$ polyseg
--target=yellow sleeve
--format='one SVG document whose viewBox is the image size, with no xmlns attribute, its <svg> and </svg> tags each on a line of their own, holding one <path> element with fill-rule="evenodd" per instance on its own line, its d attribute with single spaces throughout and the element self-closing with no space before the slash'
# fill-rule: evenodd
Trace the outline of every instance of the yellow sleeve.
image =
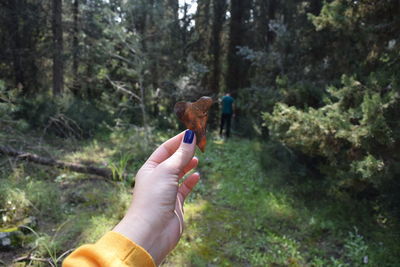
<svg viewBox="0 0 400 267">
<path fill-rule="evenodd" d="M 154 267 L 156 266 L 150 254 L 141 247 L 125 237 L 115 232 L 107 232 L 96 244 L 84 245 L 80 247 L 68 256 L 63 263 L 63 267 L 102 267 L 106 266 L 115 267 Z"/>
</svg>

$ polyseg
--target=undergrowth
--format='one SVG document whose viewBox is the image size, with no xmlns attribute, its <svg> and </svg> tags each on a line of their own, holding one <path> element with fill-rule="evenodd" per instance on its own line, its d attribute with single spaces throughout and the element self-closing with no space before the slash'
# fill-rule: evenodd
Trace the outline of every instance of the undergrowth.
<svg viewBox="0 0 400 267">
<path fill-rule="evenodd" d="M 168 266 L 242 266 L 397 266 L 399 245 L 398 225 L 378 225 L 376 216 L 367 203 L 345 202 L 335 201 L 319 194 L 318 182 L 311 184 L 300 184 L 291 182 L 291 171 L 284 169 L 284 164 L 270 164 L 270 170 L 265 170 L 261 167 L 260 158 L 265 159 L 270 151 L 264 150 L 261 144 L 253 141 L 235 138 L 227 141 L 217 139 L 209 143 L 205 154 L 200 155 L 200 171 L 202 175 L 201 182 L 185 207 L 186 229 L 179 245 L 163 265 Z M 306 192 L 312 196 L 304 197 Z"/>
<path fill-rule="evenodd" d="M 210 136 L 205 154 L 197 153 L 200 159 L 199 170 L 203 178 L 185 203 L 186 228 L 178 246 L 164 262 L 164 266 L 397 266 L 399 246 L 398 224 L 394 223 L 383 223 L 370 203 L 331 199 L 319 192 L 320 183 L 311 179 L 308 183 L 298 183 L 293 174 L 298 166 L 291 165 L 285 169 L 286 163 L 274 161 L 263 168 L 259 161 L 271 159 L 276 151 L 269 151 L 259 142 L 236 138 L 224 140 Z M 135 129 L 125 132 L 117 131 L 107 136 L 98 136 L 92 140 L 75 141 L 56 139 L 43 144 L 47 151 L 66 161 L 80 160 L 100 166 L 115 166 L 115 180 L 111 181 L 74 173 L 11 160 L 2 159 L 0 192 L 2 216 L 1 227 L 12 227 L 26 217 L 35 217 L 38 223 L 26 232 L 27 237 L 23 242 L 23 248 L 0 256 L 5 264 L 11 264 L 13 259 L 27 254 L 59 266 L 65 255 L 81 244 L 94 242 L 113 227 L 124 215 L 131 199 L 131 186 L 134 181 L 134 174 L 156 146 L 175 133 L 153 132 L 151 147 L 145 147 L 142 141 L 142 134 Z M 32 261 L 33 266 L 47 266 L 39 261 Z M 23 261 L 17 264 L 29 263 Z"/>
<path fill-rule="evenodd" d="M 50 265 L 59 266 L 66 255 L 81 244 L 95 242 L 115 225 L 125 214 L 131 199 L 131 187 L 134 181 L 134 175 L 149 154 L 164 138 L 162 134 L 152 135 L 152 146 L 145 146 L 142 141 L 143 134 L 140 128 L 133 127 L 129 129 L 115 129 L 112 134 L 100 135 L 91 140 L 63 139 L 55 136 L 35 137 L 34 133 L 24 139 L 21 133 L 15 135 L 13 141 L 9 135 L 0 135 L 0 142 L 14 147 L 18 144 L 23 150 L 46 156 L 50 156 L 68 162 L 78 162 L 85 164 L 114 169 L 114 175 L 112 180 L 42 166 L 16 160 L 12 158 L 0 157 L 0 215 L 0 231 L 19 230 L 26 234 L 22 237 L 18 233 L 18 244 L 13 244 L 3 252 L 0 248 L 0 264 L 11 265 L 13 259 L 23 256 L 27 259 L 22 259 L 14 266 L 46 266 Z M 28 218 L 33 218 L 34 223 L 25 221 Z M 38 143 L 39 139 L 41 144 L 35 146 L 29 145 Z"/>
</svg>

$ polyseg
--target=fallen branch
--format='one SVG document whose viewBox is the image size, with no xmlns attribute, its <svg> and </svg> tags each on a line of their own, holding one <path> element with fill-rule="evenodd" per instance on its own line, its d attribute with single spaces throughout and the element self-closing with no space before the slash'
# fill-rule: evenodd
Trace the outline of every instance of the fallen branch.
<svg viewBox="0 0 400 267">
<path fill-rule="evenodd" d="M 76 172 L 96 175 L 107 178 L 112 178 L 112 171 L 107 168 L 101 168 L 90 166 L 86 166 L 81 164 L 75 163 L 70 163 L 57 160 L 50 158 L 42 157 L 35 154 L 18 151 L 10 147 L 0 146 L 0 154 L 4 154 L 9 156 L 43 165 L 57 167 L 55 168 L 65 169 Z"/>
<path fill-rule="evenodd" d="M 29 255 L 25 256 L 22 256 L 15 259 L 12 261 L 15 262 L 26 261 L 31 260 L 44 262 L 48 262 L 51 260 L 47 258 L 39 258 Z"/>
</svg>

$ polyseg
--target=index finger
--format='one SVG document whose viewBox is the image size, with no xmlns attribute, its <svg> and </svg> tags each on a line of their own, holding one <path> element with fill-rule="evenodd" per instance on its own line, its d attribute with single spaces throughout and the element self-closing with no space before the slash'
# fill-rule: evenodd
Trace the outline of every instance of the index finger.
<svg viewBox="0 0 400 267">
<path fill-rule="evenodd" d="M 166 141 L 157 148 L 151 155 L 145 163 L 143 167 L 146 168 L 153 168 L 157 167 L 160 163 L 164 161 L 172 155 L 178 148 L 182 140 L 185 131 L 184 131 Z"/>
</svg>

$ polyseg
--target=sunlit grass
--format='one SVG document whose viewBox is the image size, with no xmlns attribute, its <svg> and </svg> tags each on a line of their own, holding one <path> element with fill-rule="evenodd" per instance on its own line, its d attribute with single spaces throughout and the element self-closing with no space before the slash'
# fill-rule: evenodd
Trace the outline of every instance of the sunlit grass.
<svg viewBox="0 0 400 267">
<path fill-rule="evenodd" d="M 283 194 L 269 192 L 262 185 L 267 176 L 261 171 L 257 157 L 257 146 L 248 141 L 226 140 L 217 138 L 210 142 L 204 155 L 200 155 L 200 170 L 203 174 L 200 186 L 195 193 L 194 201 L 185 206 L 185 216 L 188 226 L 180 243 L 174 252 L 166 261 L 165 266 L 206 266 L 209 262 L 218 266 L 234 266 L 250 264 L 254 266 L 264 266 L 268 263 L 279 262 L 284 264 L 289 257 L 293 262 L 298 262 L 302 259 L 297 259 L 299 254 L 297 241 L 275 233 L 268 227 L 269 221 L 274 227 L 277 221 L 291 220 L 294 216 L 294 210 Z M 270 243 L 277 248 L 274 253 L 267 253 L 267 247 Z M 280 260 L 275 256 L 280 254 Z"/>
<path fill-rule="evenodd" d="M 65 154 L 63 158 L 63 160 L 71 162 L 81 161 L 91 162 L 95 162 L 100 163 L 109 157 L 114 153 L 113 149 L 108 146 L 103 146 L 105 145 L 101 143 L 96 140 L 94 140 L 85 146 L 83 146 L 77 151 Z"/>
<path fill-rule="evenodd" d="M 354 226 L 362 224 L 365 228 L 379 230 L 368 224 L 369 219 L 363 209 L 354 210 L 342 207 L 342 203 L 336 203 L 328 199 L 322 200 L 310 206 L 296 195 L 296 191 L 307 190 L 284 185 L 284 182 L 275 182 L 286 177 L 276 176 L 276 170 L 267 173 L 261 168 L 259 157 L 262 148 L 257 142 L 234 138 L 228 140 L 215 137 L 208 144 L 206 154 L 199 154 L 202 179 L 191 197 L 189 204 L 185 204 L 187 226 L 182 239 L 178 246 L 165 262 L 163 266 L 257 266 L 359 266 L 363 256 L 368 256 L 369 262 L 366 266 L 374 266 L 372 262 L 382 262 L 382 250 L 371 250 L 372 241 L 369 246 L 362 234 L 367 232 L 359 233 L 362 239 L 354 239 Z M 386 262 L 394 262 L 392 258 L 388 258 Z M 356 218 L 360 216 L 364 216 L 363 221 Z"/>
<path fill-rule="evenodd" d="M 370 266 L 377 262 L 384 266 L 397 261 L 395 250 L 399 248 L 399 235 L 393 234 L 391 226 L 380 227 L 371 215 L 369 208 L 361 203 L 344 202 L 338 203 L 324 197 L 313 202 L 303 198 L 304 192 L 318 189 L 313 182 L 301 184 L 286 183 L 285 170 L 272 169 L 266 172 L 260 165 L 260 153 L 267 153 L 257 141 L 234 138 L 226 140 L 210 133 L 205 154 L 197 151 L 200 162 L 198 170 L 201 174 L 201 180 L 185 204 L 186 229 L 177 247 L 165 261 L 164 266 L 357 266 L 362 254 L 368 256 Z M 107 182 L 101 179 L 91 179 L 86 175 L 27 164 L 18 163 L 12 168 L 4 169 L 3 190 L 7 190 L 11 203 L 21 204 L 20 217 L 35 215 L 39 221 L 39 226 L 35 231 L 52 239 L 57 228 L 58 232 L 52 243 L 58 254 L 85 243 L 95 242 L 122 218 L 131 200 L 130 184 L 125 182 Z M 132 177 L 154 147 L 170 137 L 172 133 L 156 132 L 153 138 L 153 147 L 143 147 L 140 134 L 117 132 L 109 136 L 81 142 L 73 148 L 71 140 L 66 150 L 64 144 L 54 149 L 54 155 L 67 161 L 82 160 L 100 164 L 104 162 L 117 164 L 127 152 L 133 156 L 127 162 L 127 171 Z M 44 257 L 47 250 L 40 250 Z"/>
</svg>

